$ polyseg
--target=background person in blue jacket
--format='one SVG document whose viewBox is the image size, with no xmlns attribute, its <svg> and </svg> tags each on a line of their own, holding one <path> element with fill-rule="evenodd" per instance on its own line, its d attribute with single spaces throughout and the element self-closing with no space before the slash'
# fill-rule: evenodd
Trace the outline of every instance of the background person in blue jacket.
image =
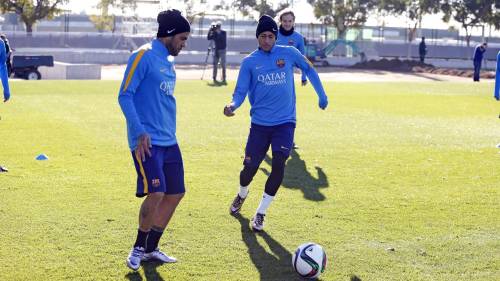
<svg viewBox="0 0 500 281">
<path fill-rule="evenodd" d="M 261 231 L 264 226 L 264 219 L 267 209 L 273 200 L 283 180 L 286 160 L 289 156 L 293 141 L 296 119 L 296 99 L 293 81 L 293 73 L 294 67 L 298 67 L 307 75 L 319 98 L 319 107 L 324 110 L 328 104 L 328 100 L 318 75 L 309 61 L 295 47 L 275 45 L 278 28 L 276 23 L 271 17 L 264 15 L 259 20 L 256 32 L 259 48 L 243 59 L 232 101 L 224 107 L 224 114 L 229 117 L 234 115 L 235 110 L 242 104 L 248 94 L 250 105 L 251 127 L 246 146 L 242 170 L 240 174 L 240 185 L 239 190 L 230 207 L 230 213 L 235 214 L 239 212 L 248 194 L 248 188 L 270 146 L 272 147 L 272 169 L 265 185 L 265 191 L 251 223 L 252 230 Z"/>
<path fill-rule="evenodd" d="M 9 78 L 12 72 L 11 56 L 13 51 L 5 34 L 1 34 L 0 37 L 0 39 L 4 42 L 6 51 L 6 64 L 8 72 L 8 73 Z"/>
<path fill-rule="evenodd" d="M 141 206 L 139 216 L 139 227 L 135 243 L 126 261 L 128 267 L 134 270 L 139 269 L 141 261 L 156 260 L 163 262 L 176 262 L 175 258 L 168 256 L 158 249 L 158 243 L 176 208 L 185 193 L 183 163 L 181 153 L 176 138 L 176 100 L 174 96 L 176 77 L 173 60 L 185 46 L 190 32 L 190 23 L 176 10 L 169 10 L 158 13 L 157 20 L 159 25 L 156 39 L 133 53 L 130 57 L 120 89 L 118 100 L 126 119 L 129 145 L 138 176 L 136 196 L 145 198 Z"/>
<path fill-rule="evenodd" d="M 280 24 L 276 42 L 277 45 L 292 46 L 298 49 L 301 54 L 305 56 L 305 42 L 304 38 L 301 34 L 294 30 L 295 20 L 295 15 L 292 10 L 286 9 L 279 15 Z M 307 84 L 307 80 L 306 76 L 303 71 L 301 77 L 301 83 L 303 87 Z"/>
<path fill-rule="evenodd" d="M 4 99 L 4 102 L 7 102 L 10 98 L 10 90 L 8 80 L 8 69 L 6 64 L 7 56 L 6 46 L 3 40 L 0 40 L 0 78 L 2 82 Z"/>
<path fill-rule="evenodd" d="M 425 37 L 421 37 L 421 41 L 419 45 L 419 50 L 420 62 L 423 63 L 424 63 L 426 54 L 427 54 L 427 47 L 425 41 Z"/>
<path fill-rule="evenodd" d="M 292 10 L 288 9 L 284 9 L 281 13 L 279 17 L 280 23 L 278 34 L 276 42 L 277 45 L 292 46 L 298 49 L 302 55 L 305 55 L 305 40 L 303 36 L 299 33 L 294 30 L 295 20 L 295 15 Z M 303 86 L 307 85 L 307 80 L 306 76 L 304 72 L 302 72 L 301 79 L 301 85 Z M 294 149 L 298 149 L 298 147 L 294 141 L 293 146 Z"/>
<path fill-rule="evenodd" d="M 0 40 L 0 77 L 2 84 L 3 88 L 4 102 L 7 102 L 10 98 L 10 90 L 8 80 L 8 71 L 6 63 L 6 57 L 7 57 L 5 44 L 4 44 L 3 40 Z M 0 166 L 0 172 L 7 172 L 8 170 L 5 166 Z"/>
<path fill-rule="evenodd" d="M 478 82 L 480 81 L 480 73 L 483 56 L 485 52 L 487 47 L 487 43 L 485 42 L 481 44 L 476 46 L 473 57 L 474 73 L 473 77 L 473 81 Z"/>
</svg>

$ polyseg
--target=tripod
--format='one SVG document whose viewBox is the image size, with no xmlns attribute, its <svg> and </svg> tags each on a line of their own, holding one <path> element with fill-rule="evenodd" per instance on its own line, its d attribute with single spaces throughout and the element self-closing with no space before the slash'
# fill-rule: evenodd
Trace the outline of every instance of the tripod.
<svg viewBox="0 0 500 281">
<path fill-rule="evenodd" d="M 210 40 L 209 46 L 208 47 L 203 70 L 201 78 L 201 80 L 203 80 L 205 71 L 207 67 L 208 63 L 208 61 L 211 51 L 214 51 L 214 40 Z"/>
</svg>

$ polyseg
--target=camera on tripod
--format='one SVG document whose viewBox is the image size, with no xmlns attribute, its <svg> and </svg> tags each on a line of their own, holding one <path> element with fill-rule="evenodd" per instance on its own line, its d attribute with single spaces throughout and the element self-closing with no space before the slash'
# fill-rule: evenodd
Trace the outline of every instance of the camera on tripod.
<svg viewBox="0 0 500 281">
<path fill-rule="evenodd" d="M 216 22 L 212 23 L 209 29 L 209 34 L 212 34 L 217 31 L 218 26 Z"/>
</svg>

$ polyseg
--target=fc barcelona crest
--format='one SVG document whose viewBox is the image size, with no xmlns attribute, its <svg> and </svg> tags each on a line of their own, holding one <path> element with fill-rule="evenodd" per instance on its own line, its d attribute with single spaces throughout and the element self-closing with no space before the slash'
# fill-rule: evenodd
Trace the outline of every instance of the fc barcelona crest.
<svg viewBox="0 0 500 281">
<path fill-rule="evenodd" d="M 276 65 L 280 68 L 283 68 L 285 65 L 285 60 L 283 59 L 279 59 L 276 61 Z"/>
</svg>

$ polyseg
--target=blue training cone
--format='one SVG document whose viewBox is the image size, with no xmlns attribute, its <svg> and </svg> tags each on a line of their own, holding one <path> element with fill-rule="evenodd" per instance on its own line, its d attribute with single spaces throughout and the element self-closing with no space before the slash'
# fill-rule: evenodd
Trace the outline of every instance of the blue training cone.
<svg viewBox="0 0 500 281">
<path fill-rule="evenodd" d="M 48 156 L 45 155 L 45 154 L 41 154 L 39 155 L 34 159 L 39 160 L 47 160 L 49 159 Z"/>
</svg>

